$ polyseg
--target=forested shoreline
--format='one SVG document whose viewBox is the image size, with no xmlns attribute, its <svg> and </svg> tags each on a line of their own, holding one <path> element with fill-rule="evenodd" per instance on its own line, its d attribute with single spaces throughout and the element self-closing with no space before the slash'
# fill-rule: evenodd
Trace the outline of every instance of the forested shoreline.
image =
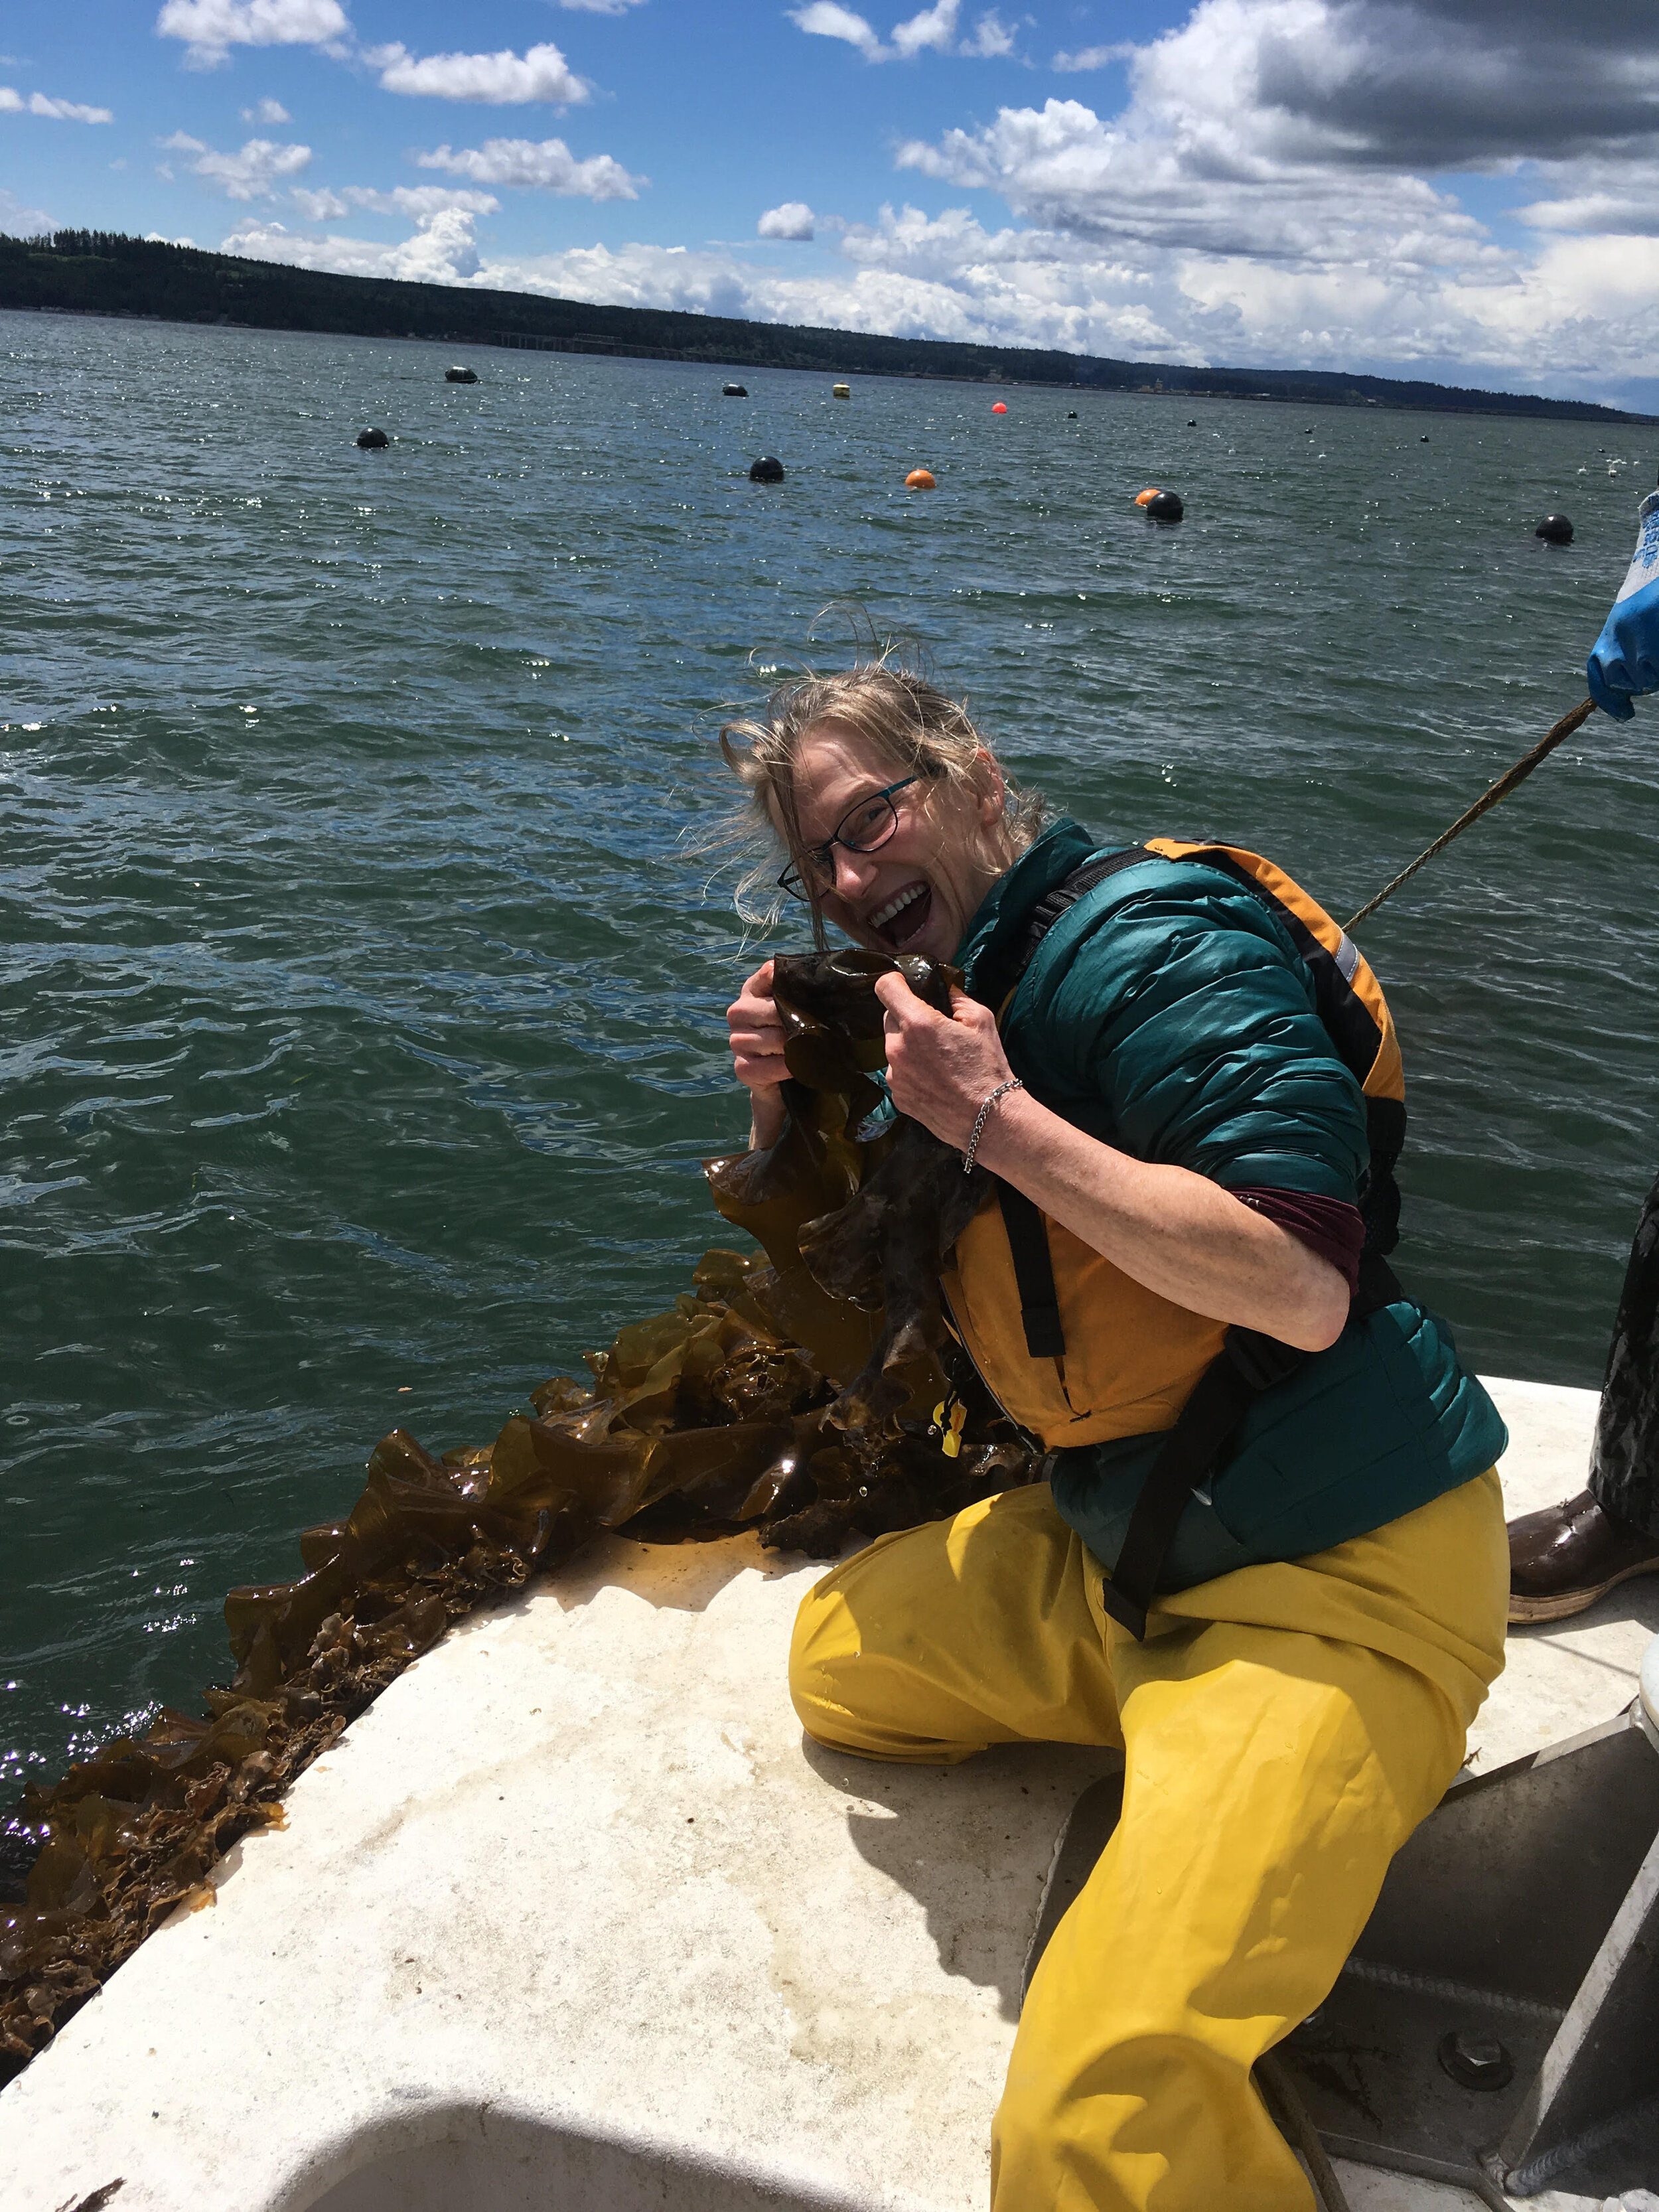
<svg viewBox="0 0 1659 2212">
<path fill-rule="evenodd" d="M 777 368 L 847 374 L 921 377 L 1140 392 L 1188 398 L 1211 397 L 1640 423 L 1659 419 L 1589 403 L 1337 372 L 1199 367 L 763 323 L 665 310 L 603 306 L 530 294 L 324 273 L 114 233 L 65 230 L 41 239 L 0 238 L 0 308 L 157 318 L 181 322 L 672 359 L 742 368 Z"/>
</svg>

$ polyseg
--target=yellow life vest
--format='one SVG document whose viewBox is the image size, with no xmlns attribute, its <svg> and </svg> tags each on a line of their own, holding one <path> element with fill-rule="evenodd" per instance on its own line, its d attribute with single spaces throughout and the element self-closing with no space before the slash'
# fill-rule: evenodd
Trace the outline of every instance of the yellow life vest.
<svg viewBox="0 0 1659 2212">
<path fill-rule="evenodd" d="M 1053 1449 L 1170 1430 L 1202 1376 L 1221 1352 L 1228 1326 L 1181 1307 L 1147 1289 L 1066 1229 L 1011 1192 L 1007 1221 L 999 1189 L 959 1237 L 942 1282 L 953 1325 L 980 1374 L 1012 1419 Z M 1369 1250 L 1386 1254 L 1397 1238 L 1398 1196 L 1391 1173 L 1404 1134 L 1403 1070 L 1395 1028 L 1380 985 L 1358 948 L 1316 900 L 1273 863 L 1242 848 L 1158 838 L 1086 864 L 1037 908 L 1020 966 L 1022 973 L 1048 926 L 1099 880 L 1153 854 L 1171 860 L 1200 860 L 1252 889 L 1289 933 L 1313 980 L 1316 1009 L 1339 1057 L 1359 1082 L 1367 1101 L 1372 1162 L 1361 1195 Z M 1043 1285 L 1033 1285 L 1034 1261 L 1027 1238 L 1022 1269 L 1011 1237 L 1015 1206 L 1024 1206 L 1045 1233 L 1052 1307 L 1042 1316 Z M 1018 985 L 1018 975 L 997 1008 L 1001 1019 Z"/>
</svg>

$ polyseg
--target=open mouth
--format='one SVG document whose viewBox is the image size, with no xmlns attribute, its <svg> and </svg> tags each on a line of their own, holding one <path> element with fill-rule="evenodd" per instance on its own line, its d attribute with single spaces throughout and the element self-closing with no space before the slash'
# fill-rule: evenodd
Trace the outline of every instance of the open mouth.
<svg viewBox="0 0 1659 2212">
<path fill-rule="evenodd" d="M 923 929 L 931 913 L 932 892 L 925 881 L 911 883 L 869 915 L 867 926 L 882 939 L 897 950 L 909 942 Z"/>
</svg>

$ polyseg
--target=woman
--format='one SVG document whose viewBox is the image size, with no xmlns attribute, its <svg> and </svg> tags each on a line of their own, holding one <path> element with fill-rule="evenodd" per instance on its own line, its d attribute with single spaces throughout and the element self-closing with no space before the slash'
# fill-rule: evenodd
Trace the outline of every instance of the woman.
<svg viewBox="0 0 1659 2212">
<path fill-rule="evenodd" d="M 896 972 L 879 980 L 895 1104 L 1039 1208 L 1061 1283 L 1064 1355 L 1040 1358 L 996 1310 L 1015 1295 L 995 1204 L 975 1218 L 945 1279 L 955 1323 L 1000 1395 L 1050 1443 L 1049 1479 L 870 1546 L 824 1577 L 802 1604 L 791 1658 L 791 1692 L 808 1734 L 840 1751 L 921 1762 L 956 1762 L 991 1743 L 1043 1739 L 1123 1747 L 1124 1815 L 1092 1878 L 1055 1933 L 1031 1982 L 992 2138 L 997 2212 L 1304 2212 L 1311 2191 L 1250 2082 L 1254 2061 L 1321 2003 L 1370 1911 L 1390 1858 L 1458 1771 L 1468 1725 L 1502 1664 L 1506 1571 L 1495 1415 L 1431 1319 L 1403 1300 L 1371 1322 L 1352 1317 L 1368 1140 L 1359 1086 L 1335 1054 L 1293 942 L 1258 896 L 1210 865 L 1148 855 L 1079 900 L 1010 991 L 1007 952 L 1035 909 L 1094 849 L 1086 834 L 1014 793 L 964 710 L 928 684 L 880 662 L 784 688 L 763 719 L 732 726 L 722 743 L 813 915 L 869 948 L 956 961 L 968 976 L 947 1019 L 921 1003 Z M 1131 1455 L 1153 1452 L 1233 1324 L 1310 1355 L 1265 1418 L 1288 1486 L 1314 1472 L 1364 1533 L 1296 1559 L 1271 1557 L 1161 1595 L 1139 1640 L 1107 1610 L 1105 1497 Z M 781 1131 L 783 1038 L 763 965 L 728 1012 L 732 1054 L 761 1145 Z"/>
</svg>

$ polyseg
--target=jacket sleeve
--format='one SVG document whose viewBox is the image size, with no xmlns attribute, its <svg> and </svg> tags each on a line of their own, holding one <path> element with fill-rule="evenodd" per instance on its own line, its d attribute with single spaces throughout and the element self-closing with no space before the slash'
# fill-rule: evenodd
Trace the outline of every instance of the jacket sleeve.
<svg viewBox="0 0 1659 2212">
<path fill-rule="evenodd" d="M 1326 1196 L 1353 1204 L 1369 1152 L 1361 1086 L 1339 1059 L 1315 1008 L 1312 981 L 1287 935 L 1261 902 L 1212 870 L 1176 863 L 1091 915 L 1085 903 L 1053 932 L 1026 1025 L 1039 1066 L 1053 1070 L 1065 1091 L 1102 1105 L 1113 1142 L 1145 1160 L 1182 1165 L 1228 1187 L 1255 1186 Z"/>
</svg>

